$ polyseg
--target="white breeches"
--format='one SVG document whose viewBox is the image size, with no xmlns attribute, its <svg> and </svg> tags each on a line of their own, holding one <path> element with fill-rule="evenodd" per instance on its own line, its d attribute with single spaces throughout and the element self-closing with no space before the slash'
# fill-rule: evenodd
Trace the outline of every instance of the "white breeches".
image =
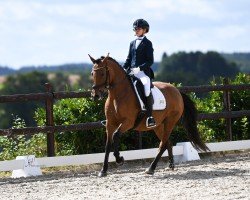
<svg viewBox="0 0 250 200">
<path fill-rule="evenodd" d="M 137 74 L 133 74 L 138 78 L 139 78 L 144 86 L 145 94 L 146 98 L 147 97 L 150 95 L 151 89 L 151 83 L 150 79 L 143 71 L 139 71 Z"/>
</svg>

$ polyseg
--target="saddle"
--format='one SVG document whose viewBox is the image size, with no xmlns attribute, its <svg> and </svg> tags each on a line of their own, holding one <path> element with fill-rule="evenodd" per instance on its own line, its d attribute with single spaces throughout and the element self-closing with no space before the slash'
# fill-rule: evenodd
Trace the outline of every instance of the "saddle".
<svg viewBox="0 0 250 200">
<path fill-rule="evenodd" d="M 138 100 L 141 107 L 141 110 L 144 111 L 146 110 L 145 106 L 146 102 L 145 92 L 144 91 L 144 87 L 140 80 L 138 78 L 134 76 L 130 76 L 131 84 L 132 84 L 136 94 Z M 151 83 L 151 91 L 153 98 L 153 110 L 164 110 L 166 107 L 166 100 L 164 96 L 160 90 Z"/>
</svg>

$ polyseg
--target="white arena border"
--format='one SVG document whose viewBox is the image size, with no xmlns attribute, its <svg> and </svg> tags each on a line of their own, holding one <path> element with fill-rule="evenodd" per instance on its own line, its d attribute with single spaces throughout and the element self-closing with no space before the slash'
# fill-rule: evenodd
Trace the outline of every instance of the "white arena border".
<svg viewBox="0 0 250 200">
<path fill-rule="evenodd" d="M 80 155 L 66 156 L 48 157 L 36 158 L 35 162 L 36 167 L 42 168 L 47 167 L 51 167 L 73 165 L 82 165 L 98 163 L 103 163 L 105 153 L 97 153 L 95 154 L 88 154 Z M 211 143 L 206 143 L 206 144 L 212 152 L 226 151 L 237 150 L 243 150 L 250 149 L 250 140 L 242 140 L 240 141 L 234 141 Z M 154 158 L 157 154 L 159 148 L 151 148 L 153 149 L 148 149 L 125 151 L 121 151 L 121 156 L 123 156 L 125 160 L 132 160 Z M 21 160 L 16 160 L 0 161 L 0 171 L 9 171 L 21 169 L 24 169 L 25 164 L 25 160 L 23 159 Z M 202 152 L 197 152 L 195 149 L 190 149 L 192 148 L 189 142 L 180 143 L 173 147 L 173 153 L 176 158 L 181 156 L 181 157 L 185 156 L 187 149 L 189 149 L 198 155 L 198 153 L 204 153 Z M 115 159 L 111 152 L 109 161 L 114 163 Z M 163 155 L 163 157 L 168 156 L 167 150 Z M 183 160 L 185 161 L 192 160 L 196 160 L 189 157 L 190 158 Z M 24 156 L 18 156 L 21 157 L 26 157 Z M 198 158 L 199 160 L 199 155 Z"/>
</svg>

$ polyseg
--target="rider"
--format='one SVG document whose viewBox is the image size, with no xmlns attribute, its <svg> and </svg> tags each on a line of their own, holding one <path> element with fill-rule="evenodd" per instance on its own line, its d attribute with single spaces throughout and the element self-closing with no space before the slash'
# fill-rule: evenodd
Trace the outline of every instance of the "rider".
<svg viewBox="0 0 250 200">
<path fill-rule="evenodd" d="M 149 128 L 156 126 L 155 120 L 154 119 L 152 115 L 152 108 L 153 100 L 151 92 L 151 79 L 155 78 L 154 77 L 154 74 L 151 68 L 151 66 L 154 62 L 153 49 L 151 41 L 146 38 L 145 34 L 148 33 L 149 29 L 149 25 L 147 21 L 143 19 L 137 19 L 133 24 L 133 29 L 137 38 L 133 41 L 130 44 L 128 56 L 123 66 L 124 69 L 130 74 L 132 74 L 141 80 L 141 81 L 144 86 L 146 101 L 147 116 L 146 125 Z"/>
</svg>

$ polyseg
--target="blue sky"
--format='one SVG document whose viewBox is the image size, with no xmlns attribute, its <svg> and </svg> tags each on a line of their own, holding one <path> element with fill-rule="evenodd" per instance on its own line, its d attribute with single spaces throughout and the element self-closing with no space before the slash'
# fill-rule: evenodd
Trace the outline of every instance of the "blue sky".
<svg viewBox="0 0 250 200">
<path fill-rule="evenodd" d="M 150 23 L 150 31 L 147 36 L 153 43 L 155 60 L 160 62 L 163 52 L 170 54 L 179 51 L 203 51 L 214 50 L 220 52 L 250 52 L 250 0 L 98 0 L 31 0 L 0 0 L 0 66 L 6 66 L 17 68 L 24 66 L 37 65 L 54 65 L 68 63 L 75 63 L 90 62 L 87 54 L 90 53 L 93 57 L 97 58 L 110 52 L 110 56 L 121 62 L 125 60 L 127 55 L 130 41 L 134 39 L 134 34 L 132 30 L 132 24 L 136 18 L 144 18 Z"/>
</svg>

